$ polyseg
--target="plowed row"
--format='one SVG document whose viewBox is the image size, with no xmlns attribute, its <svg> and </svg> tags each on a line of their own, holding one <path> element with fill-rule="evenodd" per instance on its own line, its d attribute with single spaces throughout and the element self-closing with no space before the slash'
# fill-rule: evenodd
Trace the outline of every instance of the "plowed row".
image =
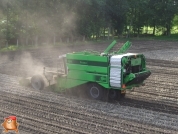
<svg viewBox="0 0 178 134">
<path fill-rule="evenodd" d="M 88 100 L 76 100 L 76 97 L 72 100 L 64 97 L 60 94 L 48 93 L 45 91 L 41 93 L 30 89 L 19 86 L 17 81 L 18 77 L 11 77 L 7 75 L 1 76 L 1 85 L 0 97 L 1 99 L 0 104 L 2 115 L 3 116 L 13 113 L 19 118 L 19 122 L 23 131 L 27 128 L 34 133 L 38 132 L 45 133 L 113 133 L 177 133 L 178 121 L 176 118 L 178 113 L 177 100 L 177 91 L 174 87 L 170 89 L 162 86 L 163 83 L 167 82 L 167 79 L 170 79 L 169 83 L 174 83 L 176 79 L 171 79 L 171 75 L 169 75 L 165 78 L 164 74 L 156 75 L 153 73 L 147 81 L 145 87 L 138 88 L 131 92 L 127 94 L 124 100 L 115 104 L 111 104 L 111 107 L 104 107 L 107 105 L 103 102 Z M 161 112 L 167 120 L 162 117 L 158 121 L 154 123 L 153 118 L 146 122 L 146 115 L 156 114 Z M 148 111 L 141 111 L 137 109 L 129 113 L 126 109 L 125 113 L 121 110 L 117 112 L 110 112 L 118 107 L 123 110 L 131 107 L 140 108 Z M 154 78 L 154 82 L 161 83 L 155 85 L 152 82 Z M 165 94 L 170 95 L 170 97 L 165 98 Z M 154 88 L 160 89 L 154 92 Z M 159 79 L 155 79 L 157 77 L 161 77 Z M 159 100 L 157 96 L 162 99 Z M 100 108 L 97 106 L 102 105 Z"/>
<path fill-rule="evenodd" d="M 0 74 L 0 121 L 3 122 L 3 118 L 12 115 L 16 115 L 20 125 L 19 129 L 20 133 L 29 134 L 35 134 L 39 133 L 44 134 L 56 134 L 60 133 L 63 134 L 67 133 L 71 134 L 76 133 L 107 134 L 120 134 L 118 133 L 135 134 L 174 134 L 178 134 L 178 89 L 177 72 L 178 62 L 158 60 L 149 59 L 147 60 L 148 68 L 151 70 L 152 74 L 145 82 L 147 86 L 136 88 L 131 92 L 127 92 L 126 98 L 121 101 L 109 103 L 105 102 L 90 100 L 83 98 L 77 98 L 77 96 L 66 96 L 63 94 L 59 94 L 48 91 L 37 92 L 29 87 L 23 87 L 18 84 L 19 76 L 24 76 L 13 70 L 5 71 L 6 74 Z M 54 67 L 55 60 L 49 56 L 45 55 L 47 57 L 38 57 L 37 53 L 33 53 L 33 56 L 41 60 L 50 67 Z M 15 64 L 6 61 L 0 64 L 0 69 L 5 69 L 6 67 L 14 65 L 18 68 L 19 58 Z M 134 52 L 145 51 L 152 46 L 148 46 L 144 43 L 139 47 L 135 47 Z M 100 46 L 95 49 L 103 50 L 103 47 Z M 16 76 L 6 75 L 11 73 L 16 74 Z M 20 69 L 25 72 L 25 67 Z M 161 45 L 156 48 L 161 48 Z M 66 53 L 66 51 L 60 54 Z"/>
</svg>

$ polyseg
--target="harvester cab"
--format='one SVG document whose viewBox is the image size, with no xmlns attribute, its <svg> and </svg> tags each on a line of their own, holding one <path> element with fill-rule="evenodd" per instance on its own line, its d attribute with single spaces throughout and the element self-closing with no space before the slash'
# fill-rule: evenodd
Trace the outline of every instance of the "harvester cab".
<svg viewBox="0 0 178 134">
<path fill-rule="evenodd" d="M 118 50 L 110 52 L 117 43 L 118 42 L 114 41 L 103 51 L 105 52 L 101 53 L 92 51 L 87 51 L 68 53 L 65 55 L 59 57 L 59 60 L 62 60 L 63 64 L 63 68 L 61 68 L 56 72 L 51 73 L 44 71 L 43 78 L 40 76 L 33 76 L 30 81 L 33 88 L 42 90 L 45 86 L 45 78 L 47 81 L 48 85 L 55 84 L 55 90 L 60 91 L 64 91 L 81 85 L 85 85 L 86 88 L 83 88 L 92 99 L 97 99 L 99 100 L 108 98 L 111 99 L 119 99 L 125 95 L 127 89 L 131 89 L 139 86 L 144 85 L 144 81 L 149 77 L 151 73 L 146 67 L 146 63 L 145 58 L 143 54 L 133 53 L 125 53 L 131 47 L 131 43 L 128 41 Z M 47 79 L 51 74 L 54 82 L 50 83 L 51 80 Z"/>
</svg>

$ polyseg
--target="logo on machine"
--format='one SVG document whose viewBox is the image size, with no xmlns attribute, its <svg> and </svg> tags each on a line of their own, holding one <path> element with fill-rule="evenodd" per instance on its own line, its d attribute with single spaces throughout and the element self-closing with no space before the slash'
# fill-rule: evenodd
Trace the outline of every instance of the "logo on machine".
<svg viewBox="0 0 178 134">
<path fill-rule="evenodd" d="M 86 64 L 88 63 L 84 61 L 80 61 L 80 64 Z"/>
<path fill-rule="evenodd" d="M 4 118 L 4 121 L 1 125 L 3 126 L 5 134 L 6 133 L 8 133 L 8 131 L 15 131 L 16 133 L 20 132 L 18 131 L 19 123 L 18 125 L 16 116 L 10 116 L 6 118 Z"/>
</svg>

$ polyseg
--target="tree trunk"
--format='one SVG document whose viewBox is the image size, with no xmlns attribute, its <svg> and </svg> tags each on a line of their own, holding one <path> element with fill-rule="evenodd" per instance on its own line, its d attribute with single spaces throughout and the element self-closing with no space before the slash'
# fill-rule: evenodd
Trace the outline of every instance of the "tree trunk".
<svg viewBox="0 0 178 134">
<path fill-rule="evenodd" d="M 97 42 L 98 39 L 97 30 L 95 33 L 95 39 Z"/>
<path fill-rule="evenodd" d="M 84 35 L 82 40 L 85 41 L 85 35 Z"/>
<path fill-rule="evenodd" d="M 148 34 L 148 27 L 150 26 L 147 26 L 146 30 L 146 34 Z"/>
<path fill-rule="evenodd" d="M 72 44 L 74 40 L 74 37 L 72 33 L 71 35 L 71 40 Z"/>
<path fill-rule="evenodd" d="M 8 40 L 6 43 L 6 47 L 8 48 Z"/>
<path fill-rule="evenodd" d="M 9 6 L 7 2 L 7 14 L 6 18 L 7 16 L 6 20 L 7 18 L 6 27 L 6 47 L 8 47 L 8 40 L 9 42 L 8 34 L 9 30 L 8 23 L 9 19 L 8 14 L 9 16 Z"/>
<path fill-rule="evenodd" d="M 170 25 L 168 24 L 166 24 L 166 35 L 169 36 L 170 36 Z"/>
<path fill-rule="evenodd" d="M 130 38 L 130 35 L 132 23 L 132 18 L 129 25 L 129 29 L 127 31 L 127 38 Z"/>
<path fill-rule="evenodd" d="M 104 33 L 103 32 L 104 37 L 103 37 L 105 40 L 105 33 L 106 29 L 105 26 L 103 31 Z"/>
<path fill-rule="evenodd" d="M 110 38 L 110 27 L 108 27 L 108 41 Z"/>
<path fill-rule="evenodd" d="M 16 46 L 18 47 L 19 46 L 19 42 L 17 38 L 17 41 Z"/>
<path fill-rule="evenodd" d="M 54 34 L 53 43 L 55 46 L 56 44 L 56 36 Z"/>
<path fill-rule="evenodd" d="M 62 38 L 60 36 L 59 41 L 60 39 L 60 43 L 62 43 Z"/>
<path fill-rule="evenodd" d="M 26 37 L 25 45 L 27 46 L 28 44 L 28 37 Z"/>
<path fill-rule="evenodd" d="M 155 35 L 155 33 L 156 27 L 154 23 L 153 31 L 153 35 Z"/>
<path fill-rule="evenodd" d="M 67 43 L 69 43 L 69 36 L 67 39 Z"/>
<path fill-rule="evenodd" d="M 137 31 L 137 37 L 139 37 L 140 33 L 140 28 L 138 26 Z"/>
<path fill-rule="evenodd" d="M 38 44 L 38 36 L 36 36 L 35 39 L 35 45 L 37 48 Z"/>
</svg>

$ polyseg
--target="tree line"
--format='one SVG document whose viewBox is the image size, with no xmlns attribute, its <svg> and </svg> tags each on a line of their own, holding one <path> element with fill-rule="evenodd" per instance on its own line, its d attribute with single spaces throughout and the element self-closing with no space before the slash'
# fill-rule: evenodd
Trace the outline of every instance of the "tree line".
<svg viewBox="0 0 178 134">
<path fill-rule="evenodd" d="M 117 36 L 124 36 L 128 37 L 133 36 L 140 36 L 141 34 L 148 34 L 149 29 L 148 28 L 152 28 L 151 35 L 156 35 L 156 30 L 160 30 L 164 35 L 170 35 L 172 27 L 176 25 L 178 18 L 173 24 L 173 21 L 178 12 L 178 6 L 177 4 L 178 0 L 0 0 L 0 45 L 5 44 L 8 46 L 8 44 L 18 44 L 27 45 L 32 44 L 36 45 L 46 43 L 67 42 L 71 42 L 79 40 L 105 38 L 109 38 L 110 35 Z M 144 33 L 143 32 L 143 28 L 147 28 Z"/>
</svg>

